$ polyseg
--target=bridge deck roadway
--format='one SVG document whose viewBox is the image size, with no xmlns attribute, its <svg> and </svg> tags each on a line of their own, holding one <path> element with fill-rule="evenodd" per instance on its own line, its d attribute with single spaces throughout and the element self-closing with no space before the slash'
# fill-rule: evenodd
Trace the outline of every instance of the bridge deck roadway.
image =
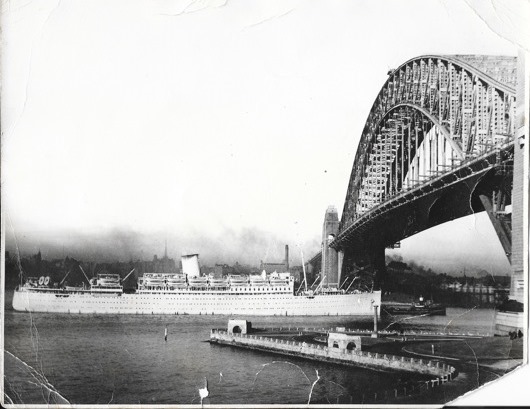
<svg viewBox="0 0 530 409">
<path fill-rule="evenodd" d="M 510 142 L 462 164 L 451 171 L 431 178 L 420 185 L 404 191 L 375 207 L 370 211 L 358 218 L 341 230 L 330 246 L 338 250 L 353 249 L 355 253 L 365 251 L 375 244 L 387 246 L 436 225 L 483 210 L 481 204 L 477 206 L 473 194 L 477 186 L 489 172 L 505 164 L 513 147 L 513 142 Z M 505 158 L 499 161 L 500 156 Z"/>
</svg>

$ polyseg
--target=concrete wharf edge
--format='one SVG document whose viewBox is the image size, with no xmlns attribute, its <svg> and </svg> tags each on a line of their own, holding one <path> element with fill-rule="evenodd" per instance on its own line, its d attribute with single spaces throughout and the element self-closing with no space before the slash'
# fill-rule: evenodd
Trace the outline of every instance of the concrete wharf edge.
<svg viewBox="0 0 530 409">
<path fill-rule="evenodd" d="M 433 376 L 431 380 L 433 386 L 450 381 L 456 374 L 456 369 L 452 366 L 436 360 L 426 360 L 393 355 L 367 352 L 356 350 L 350 350 L 331 348 L 321 345 L 317 345 L 304 342 L 291 341 L 274 338 L 248 334 L 230 333 L 224 330 L 211 329 L 210 342 L 266 352 L 344 365 L 361 367 L 378 370 L 393 370 L 418 373 Z"/>
</svg>

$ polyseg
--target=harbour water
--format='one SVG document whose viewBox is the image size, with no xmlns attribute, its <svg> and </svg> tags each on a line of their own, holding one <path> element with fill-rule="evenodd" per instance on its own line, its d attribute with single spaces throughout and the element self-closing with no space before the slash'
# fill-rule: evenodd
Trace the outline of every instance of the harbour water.
<svg viewBox="0 0 530 409">
<path fill-rule="evenodd" d="M 45 403 L 49 400 L 63 399 L 73 404 L 181 404 L 200 403 L 199 390 L 208 382 L 209 396 L 203 402 L 214 404 L 306 404 L 311 393 L 311 403 L 336 403 L 338 398 L 343 402 L 354 401 L 366 391 L 391 389 L 407 381 L 414 380 L 414 375 L 404 375 L 358 368 L 350 368 L 213 345 L 208 343 L 210 329 L 226 327 L 228 316 L 177 316 L 97 315 L 30 313 L 15 312 L 6 305 L 5 318 L 5 378 L 6 392 L 15 403 Z M 447 316 L 398 318 L 402 328 L 440 331 L 444 329 L 454 332 L 469 332 L 492 333 L 494 312 L 490 310 L 469 310 L 448 308 Z M 371 318 L 335 317 L 240 317 L 250 319 L 255 327 L 326 327 L 371 328 Z M 386 318 L 380 322 L 380 328 L 396 325 Z M 49 390 L 56 390 L 62 398 L 58 398 Z M 165 342 L 164 337 L 166 327 L 168 335 Z"/>
</svg>

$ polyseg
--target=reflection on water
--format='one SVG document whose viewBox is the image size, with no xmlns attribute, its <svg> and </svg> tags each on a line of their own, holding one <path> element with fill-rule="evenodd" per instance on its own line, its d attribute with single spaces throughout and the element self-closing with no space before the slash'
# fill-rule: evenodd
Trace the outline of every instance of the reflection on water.
<svg viewBox="0 0 530 409">
<path fill-rule="evenodd" d="M 6 311 L 5 330 L 5 349 L 44 376 L 49 386 L 55 388 L 68 402 L 81 404 L 132 403 L 200 403 L 198 389 L 204 387 L 204 378 L 208 380 L 209 397 L 204 402 L 213 404 L 274 403 L 306 403 L 313 383 L 320 377 L 312 392 L 312 402 L 335 403 L 338 396 L 355 403 L 367 390 L 390 389 L 411 377 L 357 368 L 349 368 L 208 344 L 210 329 L 226 327 L 228 316 L 128 316 L 25 313 Z M 448 331 L 492 332 L 494 312 L 490 310 L 466 310 L 449 308 L 447 317 L 397 317 L 404 329 L 441 330 L 449 323 Z M 250 317 L 254 327 L 328 327 L 372 328 L 371 318 L 311 317 Z M 20 362 L 4 353 L 6 379 L 9 383 L 10 397 L 28 403 L 45 403 L 48 396 L 34 386 L 39 383 Z M 385 317 L 380 324 L 380 328 L 390 325 L 393 321 Z M 164 342 L 164 331 L 167 326 L 168 339 Z"/>
<path fill-rule="evenodd" d="M 413 331 L 419 330 L 428 331 L 462 333 L 479 333 L 485 335 L 493 335 L 495 328 L 495 310 L 491 309 L 480 309 L 474 308 L 470 309 L 456 308 L 447 308 L 447 316 L 405 316 L 383 317 L 383 324 L 379 327 L 383 328 L 388 327 L 389 330 L 395 329 L 396 326 L 400 326 L 406 330 Z"/>
</svg>

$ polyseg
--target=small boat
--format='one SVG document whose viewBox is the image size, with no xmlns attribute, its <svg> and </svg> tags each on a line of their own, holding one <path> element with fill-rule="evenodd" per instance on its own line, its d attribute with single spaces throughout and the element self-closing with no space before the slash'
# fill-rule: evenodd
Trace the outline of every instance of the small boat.
<svg viewBox="0 0 530 409">
<path fill-rule="evenodd" d="M 232 275 L 229 276 L 229 280 L 230 286 L 236 287 L 234 286 L 247 286 L 248 284 L 248 280 L 246 276 Z"/>
<path fill-rule="evenodd" d="M 250 278 L 250 282 L 251 286 L 264 286 L 269 284 L 268 280 L 260 275 L 251 275 Z"/>
<path fill-rule="evenodd" d="M 189 286 L 202 286 L 206 287 L 207 285 L 207 279 L 206 277 L 202 277 L 199 276 L 195 277 L 188 277 L 188 282 Z"/>
<path fill-rule="evenodd" d="M 186 283 L 186 278 L 184 275 L 178 274 L 168 274 L 170 275 L 165 275 L 166 281 L 169 284 L 177 284 Z"/>
<path fill-rule="evenodd" d="M 174 290 L 185 288 L 187 288 L 187 285 L 186 276 L 181 274 L 167 274 L 165 275 L 166 283 L 166 288 L 171 291 Z"/>
<path fill-rule="evenodd" d="M 228 282 L 226 279 L 220 278 L 214 278 L 210 277 L 208 281 L 210 287 L 223 288 L 228 287 Z"/>
<path fill-rule="evenodd" d="M 382 303 L 382 312 L 391 315 L 446 315 L 446 308 L 443 304 L 435 303 L 431 301 L 424 301 L 423 297 L 419 297 L 419 301 L 408 304 L 404 303 Z"/>
</svg>

